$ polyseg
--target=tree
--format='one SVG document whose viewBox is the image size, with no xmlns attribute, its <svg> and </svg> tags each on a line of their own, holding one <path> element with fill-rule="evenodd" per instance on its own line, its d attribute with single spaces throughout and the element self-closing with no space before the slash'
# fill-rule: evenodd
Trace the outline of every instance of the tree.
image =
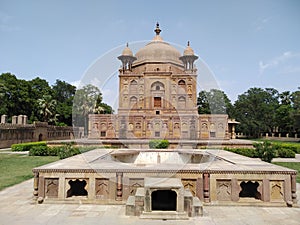
<svg viewBox="0 0 300 225">
<path fill-rule="evenodd" d="M 56 100 L 52 99 L 52 96 L 50 95 L 44 95 L 42 99 L 38 99 L 37 104 L 38 102 L 39 109 L 39 113 L 42 115 L 44 123 L 45 122 L 55 122 L 56 118 Z"/>
<path fill-rule="evenodd" d="M 48 82 L 45 80 L 38 77 L 35 78 L 27 82 L 30 88 L 29 91 L 29 95 L 31 100 L 30 107 L 31 111 L 28 115 L 31 122 L 38 120 L 40 121 L 44 119 L 42 116 L 42 115 L 39 110 L 38 100 L 44 98 L 42 97 L 48 95 L 53 96 L 53 94 Z"/>
<path fill-rule="evenodd" d="M 237 130 L 244 133 L 254 137 L 259 137 L 261 132 L 272 132 L 276 126 L 275 116 L 276 117 L 275 112 L 279 105 L 278 96 L 278 90 L 273 89 L 250 88 L 248 91 L 241 95 L 239 95 L 237 100 L 234 105 L 234 117 L 241 123 L 237 126 Z"/>
<path fill-rule="evenodd" d="M 291 94 L 291 99 L 293 110 L 292 114 L 293 122 L 293 126 L 296 132 L 299 132 L 300 130 L 300 87 L 297 88 L 299 89 Z"/>
<path fill-rule="evenodd" d="M 94 112 L 98 98 L 101 98 L 101 93 L 99 89 L 95 86 L 89 84 L 77 90 L 75 96 L 74 95 L 73 110 L 73 116 L 75 119 L 75 124 L 73 125 L 80 126 L 84 126 L 85 130 L 85 135 L 87 135 L 87 127 L 88 115 Z"/>
<path fill-rule="evenodd" d="M 32 105 L 32 101 L 29 94 L 30 92 L 30 87 L 27 81 L 23 80 L 18 80 L 15 75 L 14 75 L 10 73 L 4 73 L 0 75 L 0 82 L 1 84 L 0 89 L 1 95 L 0 93 L 1 103 L 1 112 L 6 115 L 10 118 L 15 115 L 30 115 L 31 113 Z"/>
<path fill-rule="evenodd" d="M 231 116 L 232 118 L 232 105 L 230 100 L 226 94 L 222 91 L 217 89 L 212 89 L 209 91 L 200 91 L 197 98 L 198 112 L 200 114 L 228 114 L 230 118 Z"/>
<path fill-rule="evenodd" d="M 95 107 L 94 112 L 96 114 L 112 114 L 113 112 L 113 110 L 111 106 L 107 105 L 107 104 L 102 102 L 103 98 L 102 99 L 102 94 L 100 93 L 97 98 Z"/>
<path fill-rule="evenodd" d="M 52 86 L 53 98 L 57 100 L 57 105 L 56 110 L 59 115 L 58 118 L 60 124 L 65 124 L 71 126 L 72 124 L 72 112 L 73 102 L 74 96 L 76 92 L 76 87 L 64 81 L 58 80 L 56 80 L 56 83 Z"/>
</svg>

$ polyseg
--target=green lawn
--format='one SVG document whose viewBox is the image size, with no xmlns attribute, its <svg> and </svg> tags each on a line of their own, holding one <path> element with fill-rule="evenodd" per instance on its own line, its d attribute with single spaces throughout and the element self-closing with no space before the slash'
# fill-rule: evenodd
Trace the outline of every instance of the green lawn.
<svg viewBox="0 0 300 225">
<path fill-rule="evenodd" d="M 274 162 L 272 163 L 280 166 L 283 166 L 288 168 L 293 169 L 298 171 L 297 178 L 297 183 L 300 183 L 300 162 Z"/>
<path fill-rule="evenodd" d="M 29 179 L 33 177 L 32 169 L 39 166 L 53 162 L 58 160 L 60 159 L 56 156 L 42 156 L 44 157 L 38 156 L 17 155 L 15 154 L 0 154 L 0 190 L 13 185 Z"/>
</svg>

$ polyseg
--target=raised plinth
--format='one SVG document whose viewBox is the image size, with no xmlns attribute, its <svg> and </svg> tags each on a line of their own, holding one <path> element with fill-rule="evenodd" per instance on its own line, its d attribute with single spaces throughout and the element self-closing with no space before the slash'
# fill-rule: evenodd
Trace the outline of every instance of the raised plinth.
<svg viewBox="0 0 300 225">
<path fill-rule="evenodd" d="M 140 216 L 141 219 L 151 219 L 168 220 L 188 220 L 189 218 L 186 212 L 168 211 L 153 211 L 151 212 L 142 212 L 142 214 Z"/>
</svg>

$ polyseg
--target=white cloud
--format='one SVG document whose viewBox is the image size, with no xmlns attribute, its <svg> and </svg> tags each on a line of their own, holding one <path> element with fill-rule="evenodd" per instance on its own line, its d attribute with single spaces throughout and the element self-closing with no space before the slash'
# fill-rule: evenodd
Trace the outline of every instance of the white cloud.
<svg viewBox="0 0 300 225">
<path fill-rule="evenodd" d="M 293 58 L 299 57 L 300 55 L 300 53 L 293 53 L 290 51 L 286 51 L 288 52 L 285 52 L 281 55 L 270 60 L 268 60 L 265 64 L 263 61 L 259 61 L 259 68 L 260 74 L 263 74 L 266 69 L 269 69 L 277 67 L 279 65 L 284 63 L 289 60 Z"/>
</svg>

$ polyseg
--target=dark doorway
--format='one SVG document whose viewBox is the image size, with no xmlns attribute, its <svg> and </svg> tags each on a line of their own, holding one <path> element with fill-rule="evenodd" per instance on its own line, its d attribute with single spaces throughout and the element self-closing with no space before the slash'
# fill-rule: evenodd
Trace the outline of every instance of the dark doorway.
<svg viewBox="0 0 300 225">
<path fill-rule="evenodd" d="M 154 97 L 154 107 L 162 107 L 161 98 L 162 97 Z"/>
<path fill-rule="evenodd" d="M 77 196 L 87 196 L 88 194 L 88 193 L 85 189 L 86 184 L 87 184 L 85 180 L 81 181 L 78 179 L 77 179 L 74 181 L 71 180 L 68 182 L 70 186 L 70 188 L 67 192 L 67 199 L 68 197 Z"/>
<path fill-rule="evenodd" d="M 160 190 L 152 192 L 152 196 L 151 194 L 152 200 L 151 204 L 152 206 L 152 210 L 172 211 L 176 211 L 177 199 L 177 195 L 175 191 L 169 190 Z"/>
<path fill-rule="evenodd" d="M 38 141 L 43 141 L 43 136 L 40 132 L 38 139 Z"/>
<path fill-rule="evenodd" d="M 239 197 L 246 197 L 258 199 L 261 199 L 261 193 L 257 191 L 257 189 L 259 185 L 259 183 L 257 182 L 248 181 L 248 182 L 243 181 L 240 185 L 242 189 L 240 193 L 239 192 Z"/>
</svg>

